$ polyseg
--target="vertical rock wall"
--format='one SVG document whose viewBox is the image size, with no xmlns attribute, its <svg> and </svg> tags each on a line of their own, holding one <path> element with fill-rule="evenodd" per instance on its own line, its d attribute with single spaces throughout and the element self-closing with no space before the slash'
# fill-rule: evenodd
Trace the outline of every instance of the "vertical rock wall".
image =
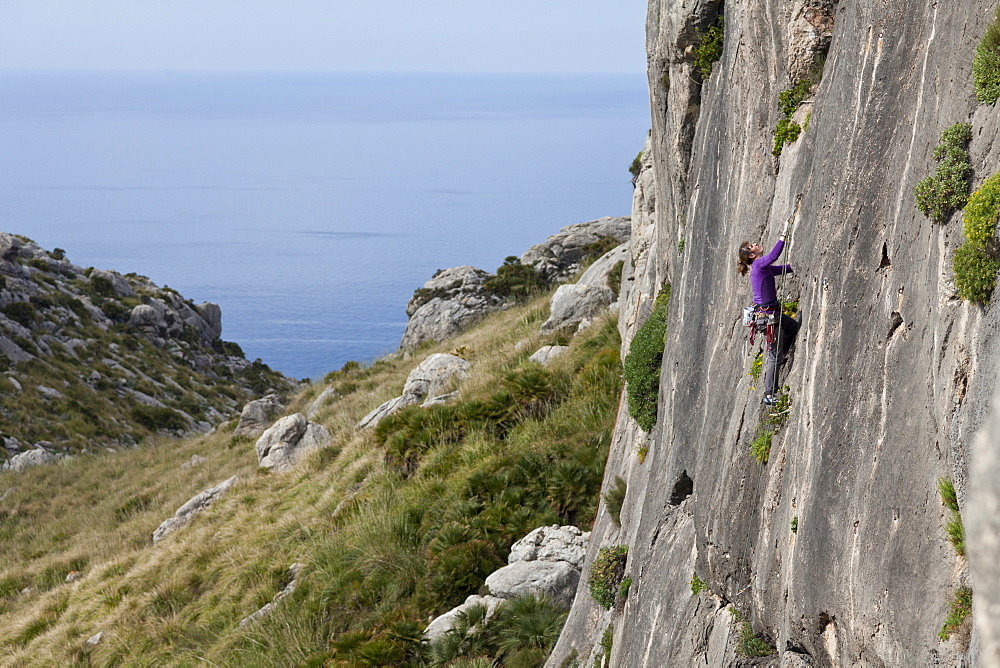
<svg viewBox="0 0 1000 668">
<path fill-rule="evenodd" d="M 738 665 L 736 623 L 728 604 L 778 651 L 762 663 L 834 666 L 977 665 L 978 639 L 959 632 L 943 643 L 938 637 L 952 593 L 970 577 L 968 567 L 947 542 L 936 480 L 952 477 L 964 509 L 972 441 L 984 420 L 997 378 L 999 310 L 956 299 L 950 257 L 963 238 L 960 213 L 945 224 L 931 223 L 914 206 L 913 187 L 934 170 L 932 151 L 945 127 L 971 122 L 974 186 L 1000 169 L 999 114 L 974 102 L 970 71 L 973 52 L 993 11 L 992 3 L 877 0 L 855 2 L 754 0 L 717 2 L 651 0 L 647 28 L 652 131 L 633 206 L 633 265 L 625 276 L 622 313 L 625 346 L 649 309 L 644 305 L 665 279 L 673 285 L 656 428 L 648 436 L 620 415 L 605 478 L 605 489 L 620 475 L 629 484 L 619 529 L 603 507 L 594 526 L 588 564 L 602 545 L 629 544 L 627 575 L 634 579 L 627 600 L 610 612 L 597 607 L 583 585 L 549 665 L 590 657 L 609 623 L 615 628 L 611 665 Z M 798 193 L 803 193 L 801 221 L 785 254 L 797 270 L 783 291 L 800 302 L 802 324 L 792 362 L 781 378 L 791 387 L 792 409 L 765 466 L 748 454 L 763 414 L 759 391 L 752 390 L 739 307 L 750 301 L 749 285 L 735 273 L 735 250 L 743 239 L 772 244 Z M 829 52 L 807 130 L 776 159 L 771 153 L 779 96 L 828 44 Z M 725 50 L 710 79 L 700 86 L 692 72 L 692 44 L 720 10 L 725 14 Z M 692 596 L 689 581 L 696 573 L 713 593 Z M 689 477 L 694 493 L 681 494 Z M 635 452 L 650 448 L 643 464 Z"/>
</svg>

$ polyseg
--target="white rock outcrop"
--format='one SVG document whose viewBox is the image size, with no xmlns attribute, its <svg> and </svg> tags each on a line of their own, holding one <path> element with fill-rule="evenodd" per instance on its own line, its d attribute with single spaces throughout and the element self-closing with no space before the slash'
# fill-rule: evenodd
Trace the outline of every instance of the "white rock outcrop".
<svg viewBox="0 0 1000 668">
<path fill-rule="evenodd" d="M 607 237 L 613 237 L 621 243 L 628 242 L 631 232 L 631 217 L 606 217 L 597 220 L 571 225 L 563 228 L 557 233 L 548 237 L 546 241 L 532 246 L 519 257 L 522 264 L 532 265 L 549 281 L 566 280 L 578 271 L 587 252 L 584 248 Z"/>
<path fill-rule="evenodd" d="M 459 382 L 465 378 L 471 368 L 471 363 L 457 356 L 443 353 L 435 353 L 427 358 L 410 372 L 401 395 L 382 404 L 369 413 L 358 423 L 357 428 L 362 429 L 375 425 L 384 418 L 407 406 L 419 404 L 430 405 L 442 402 L 442 398 L 453 383 Z"/>
<path fill-rule="evenodd" d="M 302 413 L 296 413 L 279 420 L 262 434 L 255 445 L 259 466 L 280 472 L 292 469 L 301 459 L 306 452 L 332 445 L 333 439 L 327 429 L 318 423 L 308 421 Z"/>
<path fill-rule="evenodd" d="M 234 431 L 234 436 L 258 436 L 264 432 L 284 410 L 284 404 L 281 398 L 276 394 L 270 394 L 258 399 L 247 403 L 242 410 L 238 425 Z"/>
<path fill-rule="evenodd" d="M 605 311 L 615 299 L 614 293 L 609 288 L 592 285 L 568 284 L 559 287 L 550 302 L 550 316 L 541 326 L 540 331 L 544 333 L 567 328 L 576 328 L 584 323 L 588 323 Z"/>
<path fill-rule="evenodd" d="M 227 493 L 234 484 L 239 480 L 238 476 L 234 476 L 219 484 L 202 492 L 189 500 L 178 509 L 173 517 L 167 519 L 157 528 L 152 537 L 153 543 L 157 542 L 168 535 L 188 524 L 198 515 L 211 506 L 214 502 Z"/>
<path fill-rule="evenodd" d="M 460 615 L 474 606 L 485 605 L 487 609 L 485 620 L 487 624 L 503 599 L 491 596 L 470 595 L 463 604 L 434 619 L 424 631 L 424 639 L 429 642 L 434 642 L 444 637 L 456 625 Z"/>
<path fill-rule="evenodd" d="M 548 364 L 553 360 L 569 350 L 569 346 L 552 345 L 554 346 L 543 346 L 529 357 L 527 361 L 536 363 L 544 366 Z"/>
<path fill-rule="evenodd" d="M 456 335 L 488 313 L 503 307 L 503 299 L 483 290 L 483 283 L 493 275 L 472 266 L 467 265 L 441 270 L 419 289 L 407 305 L 406 312 L 410 317 L 401 342 L 401 348 L 412 348 L 427 341 L 440 341 Z"/>
<path fill-rule="evenodd" d="M 8 470 L 16 472 L 20 472 L 27 468 L 56 461 L 63 457 L 60 455 L 54 454 L 42 448 L 36 448 L 18 454 L 14 456 L 0 467 L 0 470 Z"/>
<path fill-rule="evenodd" d="M 496 571 L 486 578 L 486 585 L 490 592 L 489 596 L 470 596 L 465 603 L 434 619 L 424 632 L 425 640 L 432 641 L 439 639 L 455 626 L 459 614 L 474 605 L 484 604 L 488 607 L 487 621 L 504 600 L 527 594 L 547 594 L 567 608 L 571 604 L 577 588 L 591 532 L 582 532 L 578 527 L 553 525 L 535 529 L 523 538 L 512 545 L 507 566 Z"/>
</svg>

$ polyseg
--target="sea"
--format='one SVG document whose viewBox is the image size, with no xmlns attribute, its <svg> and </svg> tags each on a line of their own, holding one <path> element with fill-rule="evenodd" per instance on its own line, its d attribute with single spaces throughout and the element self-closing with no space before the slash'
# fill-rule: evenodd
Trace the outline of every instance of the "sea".
<svg viewBox="0 0 1000 668">
<path fill-rule="evenodd" d="M 369 361 L 397 349 L 406 321 L 405 306 L 412 293 L 441 268 L 470 264 L 490 271 L 566 225 L 630 212 L 632 189 L 627 168 L 643 144 L 650 124 L 645 74 L 373 74 L 250 72 L 7 71 L 0 71 L 0 230 L 29 236 L 47 250 L 61 248 L 76 265 L 143 274 L 197 302 L 212 301 L 223 307 L 223 339 L 237 342 L 247 355 L 293 377 L 318 379 L 350 360 Z"/>
</svg>

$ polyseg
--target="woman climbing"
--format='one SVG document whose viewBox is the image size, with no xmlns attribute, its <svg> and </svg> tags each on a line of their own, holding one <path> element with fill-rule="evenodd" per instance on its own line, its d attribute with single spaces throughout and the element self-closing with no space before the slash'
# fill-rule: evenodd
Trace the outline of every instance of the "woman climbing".
<svg viewBox="0 0 1000 668">
<path fill-rule="evenodd" d="M 759 244 L 741 243 L 738 254 L 738 270 L 741 275 L 749 274 L 754 297 L 755 315 L 768 318 L 769 325 L 766 343 L 766 362 L 764 376 L 764 397 L 763 402 L 767 405 L 774 405 L 777 400 L 777 367 L 784 363 L 799 326 L 795 320 L 783 313 L 777 295 L 775 276 L 793 272 L 791 265 L 775 265 L 774 263 L 782 253 L 788 230 L 790 220 L 786 220 L 784 227 L 778 241 L 768 254 L 763 255 L 764 248 Z"/>
</svg>

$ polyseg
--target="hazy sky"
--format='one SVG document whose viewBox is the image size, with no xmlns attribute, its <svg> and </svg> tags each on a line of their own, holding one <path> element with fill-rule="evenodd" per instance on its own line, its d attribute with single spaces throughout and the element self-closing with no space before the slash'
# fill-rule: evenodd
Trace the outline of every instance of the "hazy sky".
<svg viewBox="0 0 1000 668">
<path fill-rule="evenodd" d="M 645 0 L 118 0 L 0 0 L 0 69 L 42 68 L 95 69 L 194 69 L 380 71 L 643 72 L 645 68 L 644 39 Z"/>
</svg>

